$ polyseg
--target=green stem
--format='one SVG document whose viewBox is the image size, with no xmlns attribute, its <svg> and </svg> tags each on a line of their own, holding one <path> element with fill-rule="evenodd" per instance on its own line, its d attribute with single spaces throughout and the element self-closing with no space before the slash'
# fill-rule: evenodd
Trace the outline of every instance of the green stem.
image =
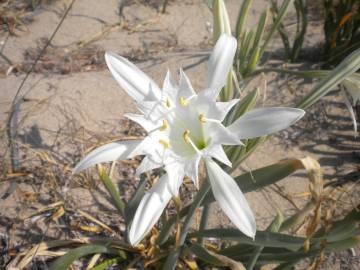
<svg viewBox="0 0 360 270">
<path fill-rule="evenodd" d="M 209 214 L 211 210 L 211 203 L 206 203 L 203 207 L 202 215 L 201 217 L 199 229 L 201 231 L 207 229 L 208 225 L 208 220 Z M 198 238 L 198 243 L 202 245 L 203 243 L 203 238 L 201 237 Z"/>
<path fill-rule="evenodd" d="M 202 185 L 200 189 L 194 199 L 186 216 L 178 244 L 178 247 L 170 253 L 165 263 L 164 268 L 164 269 L 168 270 L 172 270 L 176 268 L 176 263 L 181 252 L 181 248 L 184 244 L 191 224 L 193 218 L 197 208 L 200 206 L 207 193 L 208 193 L 210 189 L 210 185 L 208 180 L 206 178 L 206 180 Z"/>
</svg>

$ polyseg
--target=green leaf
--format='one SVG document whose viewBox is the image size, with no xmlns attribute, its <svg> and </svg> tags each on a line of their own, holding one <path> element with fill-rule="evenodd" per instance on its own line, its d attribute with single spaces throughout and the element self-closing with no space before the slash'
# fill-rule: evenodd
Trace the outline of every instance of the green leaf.
<svg viewBox="0 0 360 270">
<path fill-rule="evenodd" d="M 360 49 L 358 49 L 347 57 L 334 69 L 314 87 L 309 94 L 304 97 L 297 105 L 298 108 L 306 109 L 312 105 L 332 90 L 340 83 L 349 76 L 355 72 L 360 68 Z"/>
<path fill-rule="evenodd" d="M 260 90 L 261 89 L 257 88 L 255 90 L 251 91 L 236 104 L 234 109 L 233 109 L 229 115 L 225 120 L 226 126 L 230 125 L 232 123 L 242 115 L 253 108 L 254 108 L 260 95 Z"/>
<path fill-rule="evenodd" d="M 181 233 L 177 244 L 180 246 L 184 245 L 186 239 L 189 231 L 192 220 L 196 211 L 203 201 L 210 188 L 209 180 L 207 179 L 202 185 L 195 197 L 189 208 L 186 212 L 186 217 L 182 227 Z M 175 269 L 177 260 L 180 255 L 181 251 L 180 249 L 175 249 L 177 250 L 172 251 L 168 257 L 165 263 L 167 267 L 166 269 L 171 270 Z M 159 242 L 164 242 L 165 238 L 166 240 L 170 231 L 169 229 L 167 236 L 161 232 L 157 240 L 159 244 Z"/>
<path fill-rule="evenodd" d="M 126 258 L 125 252 L 111 248 L 105 245 L 93 244 L 88 244 L 90 245 L 86 245 L 75 248 L 69 251 L 64 255 L 56 260 L 50 267 L 50 270 L 66 270 L 73 262 L 82 257 L 91 254 L 100 254 L 98 253 L 106 254 L 121 255 L 122 258 Z"/>
<path fill-rule="evenodd" d="M 170 253 L 166 259 L 165 264 L 164 264 L 162 269 L 165 270 L 174 270 L 176 268 L 178 257 L 180 256 L 181 250 L 179 247 L 177 248 L 171 252 Z"/>
<path fill-rule="evenodd" d="M 89 270 L 100 270 L 107 269 L 111 266 L 113 266 L 124 260 L 124 258 L 120 257 L 115 257 L 117 258 L 113 258 L 107 259 L 98 264 Z"/>
<path fill-rule="evenodd" d="M 133 195 L 125 207 L 125 216 L 126 224 L 130 224 L 130 223 L 132 220 L 138 206 L 145 192 L 146 185 L 147 181 L 146 177 L 143 173 L 140 177 L 140 181 L 138 186 L 135 191 Z"/>
<path fill-rule="evenodd" d="M 200 245 L 196 244 L 195 244 L 188 249 L 201 260 L 206 263 L 212 266 L 228 267 L 229 268 L 233 270 L 246 270 L 242 264 L 233 260 L 230 258 L 210 251 Z"/>
<path fill-rule="evenodd" d="M 190 238 L 204 237 L 211 238 L 218 238 L 224 240 L 234 241 L 242 243 L 249 245 L 257 246 L 272 247 L 280 247 L 295 251 L 302 247 L 306 239 L 302 237 L 297 237 L 289 235 L 264 231 L 257 231 L 256 234 L 255 239 L 250 238 L 246 236 L 237 229 L 208 229 L 210 230 L 199 231 L 189 234 Z"/>
<path fill-rule="evenodd" d="M 252 0 L 244 0 L 242 3 L 238 16 L 236 26 L 236 37 L 238 40 L 243 37 L 241 37 L 244 26 L 249 9 L 252 3 Z"/>
<path fill-rule="evenodd" d="M 201 245 L 195 244 L 188 249 L 193 253 L 193 254 L 201 260 L 210 265 L 215 266 L 224 266 L 222 262 L 217 258 L 211 255 L 206 248 L 202 247 Z"/>
<path fill-rule="evenodd" d="M 101 170 L 99 174 L 100 178 L 104 185 L 106 189 L 109 193 L 114 202 L 115 207 L 117 208 L 123 218 L 125 216 L 124 214 L 125 204 L 120 195 L 118 191 L 114 185 L 110 177 L 106 174 L 104 170 Z"/>
<path fill-rule="evenodd" d="M 261 57 L 265 50 L 269 42 L 280 25 L 280 24 L 284 18 L 288 10 L 289 5 L 294 1 L 292 0 L 285 0 L 282 4 L 278 13 L 278 15 L 275 20 L 266 38 L 265 39 L 260 52 L 260 57 Z"/>
<path fill-rule="evenodd" d="M 278 212 L 278 213 L 272 222 L 268 227 L 266 231 L 271 232 L 278 232 L 284 219 L 284 218 L 281 212 Z M 260 246 L 256 248 L 252 257 L 247 265 L 247 270 L 252 270 L 255 266 L 258 259 L 261 253 L 264 248 L 264 246 Z"/>
</svg>

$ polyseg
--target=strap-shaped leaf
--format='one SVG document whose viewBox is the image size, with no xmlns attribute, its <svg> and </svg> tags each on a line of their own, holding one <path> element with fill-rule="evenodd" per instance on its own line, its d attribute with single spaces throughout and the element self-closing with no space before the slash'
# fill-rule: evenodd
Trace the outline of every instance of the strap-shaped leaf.
<svg viewBox="0 0 360 270">
<path fill-rule="evenodd" d="M 213 266 L 228 267 L 233 270 L 246 270 L 243 265 L 239 262 L 233 260 L 223 255 L 217 254 L 208 250 L 202 246 L 197 244 L 193 244 L 189 249 L 191 252 L 201 260 L 206 263 Z"/>
<path fill-rule="evenodd" d="M 130 224 L 137 208 L 145 192 L 145 189 L 147 181 L 146 177 L 143 173 L 140 177 L 140 181 L 138 186 L 136 189 L 136 190 L 131 198 L 128 202 L 125 207 L 125 216 L 126 224 Z"/>
<path fill-rule="evenodd" d="M 258 246 L 271 247 L 280 247 L 295 251 L 302 247 L 304 242 L 306 239 L 302 237 L 298 237 L 294 236 L 266 231 L 257 231 L 256 235 L 254 239 L 246 236 L 237 229 L 229 228 L 231 229 L 212 229 L 201 231 L 199 231 L 189 234 L 190 238 L 204 237 L 209 238 L 218 238 L 223 240 L 227 240 L 239 242 L 250 245 Z"/>
<path fill-rule="evenodd" d="M 124 258 L 126 258 L 126 254 L 123 251 L 114 249 L 109 247 L 105 245 L 95 244 L 88 244 L 90 245 L 86 245 L 75 248 L 69 251 L 63 256 L 59 258 L 51 265 L 50 270 L 66 270 L 73 262 L 82 257 L 91 254 L 97 254 L 99 253 L 104 254 L 108 254 L 119 255 Z"/>
<path fill-rule="evenodd" d="M 115 207 L 117 208 L 123 218 L 124 216 L 125 202 L 122 200 L 120 195 L 118 191 L 113 183 L 111 178 L 106 174 L 104 170 L 100 169 L 102 170 L 99 170 L 99 174 L 100 178 L 104 185 L 106 189 L 110 195 L 114 202 Z"/>
<path fill-rule="evenodd" d="M 360 67 L 360 49 L 357 49 L 351 54 L 347 57 L 334 69 L 324 78 L 317 84 L 315 86 L 308 95 L 303 98 L 297 105 L 298 108 L 306 109 L 312 105 L 332 90 L 347 77 L 357 71 Z"/>
</svg>

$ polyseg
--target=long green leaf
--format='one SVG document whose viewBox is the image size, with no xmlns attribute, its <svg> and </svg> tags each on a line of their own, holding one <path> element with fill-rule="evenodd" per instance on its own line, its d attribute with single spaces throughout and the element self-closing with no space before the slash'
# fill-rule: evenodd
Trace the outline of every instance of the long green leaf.
<svg viewBox="0 0 360 270">
<path fill-rule="evenodd" d="M 201 204 L 203 202 L 204 198 L 210 189 L 210 185 L 208 180 L 206 180 L 202 185 L 200 189 L 196 195 L 193 202 L 190 205 L 189 209 L 186 213 L 186 216 L 179 239 L 178 244 L 180 247 L 184 244 L 190 228 L 191 222 L 193 218 L 196 211 Z M 180 256 L 181 251 L 179 248 L 171 252 L 167 259 L 165 263 L 166 268 L 163 269 L 169 270 L 173 270 L 175 269 L 178 257 Z M 163 236 L 159 234 L 158 241 L 161 241 L 160 235 L 162 238 Z"/>
<path fill-rule="evenodd" d="M 312 105 L 332 90 L 340 83 L 346 78 L 355 72 L 360 68 L 360 49 L 358 49 L 347 57 L 333 70 L 311 90 L 311 92 L 300 101 L 297 105 L 298 108 L 306 109 Z"/>
<path fill-rule="evenodd" d="M 126 258 L 125 252 L 111 248 L 105 245 L 93 244 L 88 244 L 90 245 L 86 245 L 75 248 L 67 252 L 66 254 L 59 258 L 51 265 L 50 270 L 65 270 L 76 260 L 84 256 L 91 254 L 99 254 L 97 253 L 106 254 L 121 255 L 121 257 Z"/>
<path fill-rule="evenodd" d="M 143 173 L 140 177 L 140 181 L 139 184 L 130 200 L 128 202 L 125 207 L 125 216 L 126 224 L 130 224 L 137 208 L 145 192 L 146 185 L 147 181 L 146 177 Z"/>
<path fill-rule="evenodd" d="M 113 258 L 107 259 L 98 264 L 89 270 L 100 270 L 107 269 L 111 266 L 113 266 L 124 260 L 124 258 L 120 257 L 115 257 L 117 258 Z"/>
<path fill-rule="evenodd" d="M 252 0 L 244 0 L 241 6 L 238 16 L 236 26 L 236 38 L 238 39 L 243 38 L 241 37 L 244 26 L 248 12 L 252 2 Z"/>
<path fill-rule="evenodd" d="M 210 254 L 203 246 L 197 244 L 193 244 L 189 249 L 194 255 L 206 263 L 213 266 L 224 266 L 222 262 L 215 257 Z"/>
<path fill-rule="evenodd" d="M 125 216 L 124 214 L 125 204 L 120 195 L 118 191 L 114 185 L 110 177 L 102 170 L 99 174 L 100 178 L 104 185 L 106 189 L 109 193 L 114 202 L 116 208 L 117 208 L 123 218 Z"/>
<path fill-rule="evenodd" d="M 292 0 L 285 0 L 281 6 L 277 16 L 266 38 L 265 39 L 260 52 L 260 59 L 261 57 L 261 56 L 264 52 L 269 42 L 278 28 L 280 24 L 284 18 L 288 10 L 289 5 L 294 1 Z"/>
<path fill-rule="evenodd" d="M 280 228 L 284 218 L 281 212 L 278 212 L 278 213 L 272 222 L 268 227 L 266 231 L 271 232 L 278 232 Z M 261 253 L 264 248 L 264 246 L 260 246 L 255 249 L 253 257 L 252 257 L 247 265 L 247 270 L 252 270 L 255 266 L 258 259 Z"/>
<path fill-rule="evenodd" d="M 195 244 L 188 249 L 201 260 L 207 264 L 214 266 L 227 267 L 233 270 L 246 270 L 243 265 L 239 262 L 235 261 L 230 258 L 226 256 L 222 255 L 212 252 L 201 246 L 197 244 Z"/>
<path fill-rule="evenodd" d="M 302 247 L 306 238 L 301 237 L 297 237 L 289 235 L 264 231 L 257 231 L 255 239 L 250 238 L 246 236 L 237 229 L 208 229 L 210 230 L 199 231 L 189 234 L 190 238 L 204 237 L 209 238 L 218 238 L 223 240 L 227 240 L 234 241 L 242 243 L 249 245 L 269 247 L 280 247 L 295 251 Z"/>
</svg>

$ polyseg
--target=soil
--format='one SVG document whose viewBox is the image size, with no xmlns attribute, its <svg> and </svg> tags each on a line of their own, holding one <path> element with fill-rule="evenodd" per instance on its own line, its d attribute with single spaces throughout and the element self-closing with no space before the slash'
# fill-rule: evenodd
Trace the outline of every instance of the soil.
<svg viewBox="0 0 360 270">
<path fill-rule="evenodd" d="M 111 227 L 114 234 L 118 236 L 121 223 L 98 177 L 90 172 L 82 176 L 71 175 L 71 169 L 89 149 L 112 140 L 145 135 L 143 130 L 123 117 L 124 112 L 135 112 L 134 103 L 118 85 L 106 68 L 103 57 L 104 51 L 113 51 L 130 59 L 161 86 L 167 69 L 176 77 L 179 68 L 183 66 L 195 89 L 202 89 L 206 73 L 206 60 L 212 47 L 212 15 L 204 0 L 169 1 L 165 14 L 159 12 L 159 1 L 128 1 L 119 17 L 119 1 L 77 0 L 63 24 L 17 96 L 19 101 L 15 137 L 20 151 L 16 157 L 20 174 L 3 180 L 0 184 L 0 251 L 50 239 L 63 239 L 100 233 L 81 230 L 81 225 L 91 224 L 79 214 L 78 210 L 86 211 Z M 360 143 L 353 131 L 351 119 L 339 93 L 335 91 L 307 111 L 306 117 L 294 126 L 273 136 L 256 150 L 236 171 L 235 175 L 271 164 L 283 159 L 310 156 L 318 160 L 322 168 L 325 181 L 331 181 L 350 191 L 335 213 L 339 218 L 359 201 L 360 190 L 358 184 L 360 173 Z M 0 126 L 2 133 L 0 140 L 0 155 L 4 170 L 9 167 L 6 127 L 13 99 L 27 72 L 56 27 L 69 2 L 59 0 L 41 4 L 33 11 L 26 8 L 24 18 L 11 25 L 11 33 L 4 27 L 0 29 L 0 53 L 6 57 L 0 57 Z M 245 194 L 256 216 L 258 229 L 265 229 L 273 218 L 278 208 L 287 216 L 305 205 L 309 198 L 296 195 L 309 191 L 309 182 L 305 172 L 301 171 L 281 181 L 277 187 Z M 268 73 L 266 77 L 268 87 L 259 106 L 291 106 L 311 89 L 316 82 Z M 314 60 L 318 54 L 322 39 L 322 26 L 320 20 L 310 21 L 300 63 L 290 67 L 301 69 L 320 68 Z M 124 198 L 129 198 L 140 180 L 134 174 L 139 159 L 117 163 L 113 179 Z M 360 252 L 358 248 L 331 255 L 324 260 L 323 269 L 357 269 Z M 266 65 L 281 66 L 283 56 L 281 40 L 277 36 L 271 43 Z M 211 211 L 209 227 L 228 227 L 233 225 L 215 204 Z M 261 0 L 253 4 L 246 25 L 250 28 L 257 24 L 260 13 L 265 9 L 267 1 Z M 60 218 L 54 218 L 51 211 L 40 211 L 46 207 L 61 201 L 66 203 L 66 213 Z M 226 1 L 233 30 L 239 8 L 239 1 L 231 0 Z M 189 200 L 196 191 L 189 183 L 183 187 L 184 200 Z M 8 253 L 0 258 L 0 268 L 10 261 L 11 257 Z M 291 26 L 293 10 L 286 20 Z M 194 227 L 200 222 L 197 215 Z M 306 261 L 298 267 L 306 268 Z M 12 12 L 16 12 L 18 8 L 13 7 Z M 155 178 L 155 173 L 148 177 Z"/>
</svg>

